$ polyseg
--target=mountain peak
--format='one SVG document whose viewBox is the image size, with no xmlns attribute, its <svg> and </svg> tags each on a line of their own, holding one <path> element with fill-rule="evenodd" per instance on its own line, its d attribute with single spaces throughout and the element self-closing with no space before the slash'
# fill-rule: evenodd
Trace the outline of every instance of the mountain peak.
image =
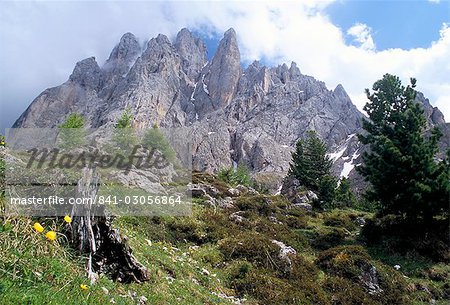
<svg viewBox="0 0 450 305">
<path fill-rule="evenodd" d="M 71 81 L 79 84 L 82 86 L 87 87 L 93 89 L 98 89 L 100 84 L 101 74 L 101 70 L 96 61 L 94 57 L 90 57 L 78 62 L 77 63 L 69 79 Z"/>
<path fill-rule="evenodd" d="M 191 80 L 195 81 L 198 77 L 201 71 L 207 60 L 207 51 L 205 43 L 199 38 L 194 36 L 187 28 L 183 28 L 177 35 L 174 45 L 183 60 L 182 67 L 183 65 L 183 70 L 188 76 Z"/>
<path fill-rule="evenodd" d="M 220 42 L 217 50 L 213 58 L 209 67 L 208 86 L 210 94 L 213 104 L 217 105 L 221 107 L 228 105 L 234 95 L 241 74 L 240 57 L 240 53 L 234 29 L 230 28 L 224 35 Z"/>
<path fill-rule="evenodd" d="M 233 28 L 229 28 L 224 34 L 224 37 L 232 37 L 236 38 L 236 33 L 234 29 Z"/>
<path fill-rule="evenodd" d="M 133 61 L 139 54 L 141 50 L 139 43 L 136 37 L 131 33 L 127 31 L 121 38 L 118 44 L 114 48 L 111 53 L 106 63 L 117 60 L 129 61 L 132 57 Z"/>
</svg>

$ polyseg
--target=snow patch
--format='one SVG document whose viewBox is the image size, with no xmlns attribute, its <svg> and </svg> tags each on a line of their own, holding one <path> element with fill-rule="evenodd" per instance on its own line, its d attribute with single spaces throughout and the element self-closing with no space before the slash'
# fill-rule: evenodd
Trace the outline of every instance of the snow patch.
<svg viewBox="0 0 450 305">
<path fill-rule="evenodd" d="M 193 101 L 195 101 L 194 95 L 196 90 L 197 85 L 197 81 L 194 86 L 193 92 L 192 93 L 190 99 L 191 103 Z"/>
<path fill-rule="evenodd" d="M 350 162 L 345 162 L 342 171 L 340 175 L 340 177 L 343 177 L 348 178 L 348 177 L 350 173 L 354 168 L 354 165 Z"/>
<path fill-rule="evenodd" d="M 279 187 L 280 188 L 278 188 L 276 193 L 274 194 L 276 195 L 280 195 L 281 194 L 282 186 L 281 184 Z"/>
<path fill-rule="evenodd" d="M 356 134 L 355 132 L 354 134 L 351 134 L 347 137 L 347 141 L 357 135 Z"/>
<path fill-rule="evenodd" d="M 204 92 L 209 95 L 209 92 L 207 86 L 204 82 L 205 75 L 203 75 L 202 78 L 202 83 Z"/>
<path fill-rule="evenodd" d="M 341 172 L 340 177 L 343 177 L 348 178 L 349 175 L 351 171 L 355 168 L 355 164 L 353 164 L 353 161 L 357 159 L 359 157 L 358 150 L 356 150 L 353 154 L 350 160 L 350 161 L 344 163 L 343 168 Z M 347 159 L 348 161 L 348 156 Z"/>
<path fill-rule="evenodd" d="M 341 158 L 347 147 L 345 145 L 344 148 L 341 150 L 337 152 L 333 153 L 327 154 L 330 159 L 334 162 L 340 158 Z"/>
</svg>

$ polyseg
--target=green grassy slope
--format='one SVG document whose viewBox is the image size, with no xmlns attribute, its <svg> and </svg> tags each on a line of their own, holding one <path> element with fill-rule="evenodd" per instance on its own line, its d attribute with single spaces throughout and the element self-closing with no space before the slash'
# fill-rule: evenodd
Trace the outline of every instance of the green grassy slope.
<svg viewBox="0 0 450 305">
<path fill-rule="evenodd" d="M 434 299 L 436 304 L 447 304 L 450 293 L 449 281 L 450 266 L 437 264 L 415 254 L 401 256 L 378 247 L 366 247 L 359 234 L 361 227 L 355 224 L 356 217 L 371 218 L 370 214 L 352 210 L 337 210 L 325 212 L 309 212 L 291 207 L 282 197 L 257 194 L 232 198 L 234 208 L 222 209 L 211 206 L 202 198 L 194 198 L 193 216 L 187 217 L 120 217 L 113 224 L 126 236 L 136 258 L 149 269 L 150 281 L 139 284 L 120 284 L 102 276 L 92 286 L 86 278 L 84 270 L 85 258 L 74 255 L 62 233 L 55 242 L 47 241 L 43 233 L 38 233 L 32 228 L 35 220 L 27 218 L 0 218 L 0 304 L 203 304 L 368 304 L 430 304 Z M 372 295 L 360 279 L 361 270 L 376 266 L 381 292 Z M 279 257 L 279 248 L 272 240 L 279 241 L 295 249 L 297 254 L 290 256 L 290 264 Z M 225 195 L 228 186 L 211 176 L 204 175 L 195 178 L 215 186 Z M 52 219 L 40 219 L 47 230 L 63 231 L 64 221 Z M 393 267 L 397 264 L 402 267 L 397 272 Z M 88 286 L 86 290 L 81 288 L 82 283 Z"/>
</svg>

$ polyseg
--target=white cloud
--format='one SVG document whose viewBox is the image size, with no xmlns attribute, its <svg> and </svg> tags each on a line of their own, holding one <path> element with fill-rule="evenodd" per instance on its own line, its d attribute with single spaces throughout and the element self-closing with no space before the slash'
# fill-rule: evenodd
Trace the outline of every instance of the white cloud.
<svg viewBox="0 0 450 305">
<path fill-rule="evenodd" d="M 256 59 L 261 59 L 273 66 L 285 62 L 296 61 L 302 72 L 324 81 L 331 89 L 341 82 L 360 110 L 366 101 L 363 91 L 386 73 L 398 74 L 405 82 L 411 77 L 418 78 L 418 89 L 443 111 L 447 119 L 450 119 L 450 28 L 443 24 L 439 39 L 427 48 L 376 50 L 368 25 L 356 25 L 347 31 L 360 42 L 360 46 L 348 45 L 344 38 L 347 33 L 332 23 L 323 10 L 331 1 L 309 1 L 292 2 L 254 2 L 250 1 L 230 2 L 177 2 L 171 3 L 149 2 L 42 2 L 34 3 L 0 2 L 0 104 L 8 115 L 3 119 L 10 124 L 44 88 L 57 85 L 67 80 L 76 62 L 88 56 L 95 56 L 101 65 L 124 32 L 131 31 L 143 42 L 161 32 L 173 38 L 181 27 L 188 27 L 206 35 L 220 36 L 231 26 L 237 31 L 243 63 L 248 63 Z"/>
<path fill-rule="evenodd" d="M 359 23 L 357 23 L 347 30 L 347 34 L 353 36 L 355 41 L 360 44 L 360 47 L 365 50 L 375 50 L 375 44 L 372 37 L 371 33 L 372 29 L 365 24 Z"/>
<path fill-rule="evenodd" d="M 428 0 L 428 2 L 439 4 L 440 2 L 440 0 Z"/>
</svg>

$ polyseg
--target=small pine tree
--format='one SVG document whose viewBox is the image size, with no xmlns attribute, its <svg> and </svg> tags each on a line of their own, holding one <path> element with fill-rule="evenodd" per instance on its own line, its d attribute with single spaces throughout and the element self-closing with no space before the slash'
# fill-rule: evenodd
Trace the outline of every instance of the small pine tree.
<svg viewBox="0 0 450 305">
<path fill-rule="evenodd" d="M 326 145 L 317 135 L 314 131 L 308 131 L 306 139 L 300 139 L 296 144 L 296 149 L 292 154 L 292 160 L 288 174 L 290 176 L 292 176 L 298 180 L 305 187 L 318 193 L 323 207 L 329 204 L 333 201 L 335 194 L 335 189 L 337 185 L 336 180 L 331 174 L 332 160 L 326 155 Z"/>
<path fill-rule="evenodd" d="M 334 207 L 335 199 L 337 191 L 336 189 L 337 187 L 337 181 L 335 177 L 329 174 L 326 174 L 319 179 L 319 187 L 318 192 L 319 198 L 319 202 L 316 203 L 316 207 L 323 209 L 333 208 Z"/>
<path fill-rule="evenodd" d="M 64 123 L 58 126 L 60 130 L 61 147 L 64 149 L 71 149 L 77 147 L 84 144 L 85 140 L 85 133 L 84 129 L 85 123 L 84 117 L 80 114 L 76 113 L 71 113 L 66 119 Z"/>
<path fill-rule="evenodd" d="M 123 112 L 121 116 L 118 120 L 115 126 L 115 128 L 120 129 L 126 128 L 130 128 L 132 127 L 132 123 L 134 118 L 131 112 L 130 108 L 126 108 Z"/>
<path fill-rule="evenodd" d="M 133 117 L 129 108 L 128 108 L 123 111 L 121 116 L 116 123 L 113 135 L 113 141 L 118 149 L 123 153 L 129 153 L 134 147 L 138 143 L 137 137 L 135 131 L 132 127 Z"/>
<path fill-rule="evenodd" d="M 437 128 L 433 129 L 430 136 L 425 136 L 426 120 L 419 104 L 415 102 L 416 93 L 415 88 L 416 80 L 411 78 L 411 85 L 403 86 L 397 76 L 387 74 L 380 80 L 375 82 L 372 89 L 373 93 L 366 89 L 366 93 L 369 101 L 364 108 L 368 115 L 370 120 L 363 120 L 363 127 L 367 133 L 359 135 L 360 142 L 370 146 L 370 152 L 363 153 L 363 165 L 358 167 L 358 170 L 372 186 L 366 198 L 381 205 L 380 216 L 390 214 L 396 215 L 405 221 L 413 223 L 431 223 L 434 217 L 448 217 L 448 206 L 450 195 L 450 169 L 448 160 L 436 161 L 435 157 L 438 150 L 437 144 L 441 134 Z"/>
<path fill-rule="evenodd" d="M 319 189 L 321 178 L 330 174 L 332 163 L 331 159 L 326 154 L 326 145 L 319 139 L 314 131 L 309 131 L 306 138 L 298 141 L 296 145 L 296 149 L 292 154 L 292 161 L 290 164 L 289 175 L 293 176 L 300 181 L 301 184 L 314 191 L 318 191 Z"/>
<path fill-rule="evenodd" d="M 164 157 L 167 161 L 173 163 L 176 159 L 176 153 L 162 132 L 161 132 L 155 123 L 152 128 L 147 131 L 144 136 L 142 143 L 145 146 L 149 148 L 153 148 L 160 152 Z"/>
<path fill-rule="evenodd" d="M 220 170 L 218 173 L 218 178 L 223 181 L 233 186 L 242 185 L 252 187 L 253 185 L 252 177 L 248 168 L 244 163 L 240 162 L 239 163 L 236 169 L 232 167 Z"/>
<path fill-rule="evenodd" d="M 336 195 L 335 200 L 334 207 L 340 208 L 345 207 L 354 207 L 357 205 L 357 201 L 356 197 L 352 191 L 350 185 L 350 183 L 348 179 L 344 177 L 342 177 L 339 182 L 339 184 L 336 190 Z"/>
</svg>

